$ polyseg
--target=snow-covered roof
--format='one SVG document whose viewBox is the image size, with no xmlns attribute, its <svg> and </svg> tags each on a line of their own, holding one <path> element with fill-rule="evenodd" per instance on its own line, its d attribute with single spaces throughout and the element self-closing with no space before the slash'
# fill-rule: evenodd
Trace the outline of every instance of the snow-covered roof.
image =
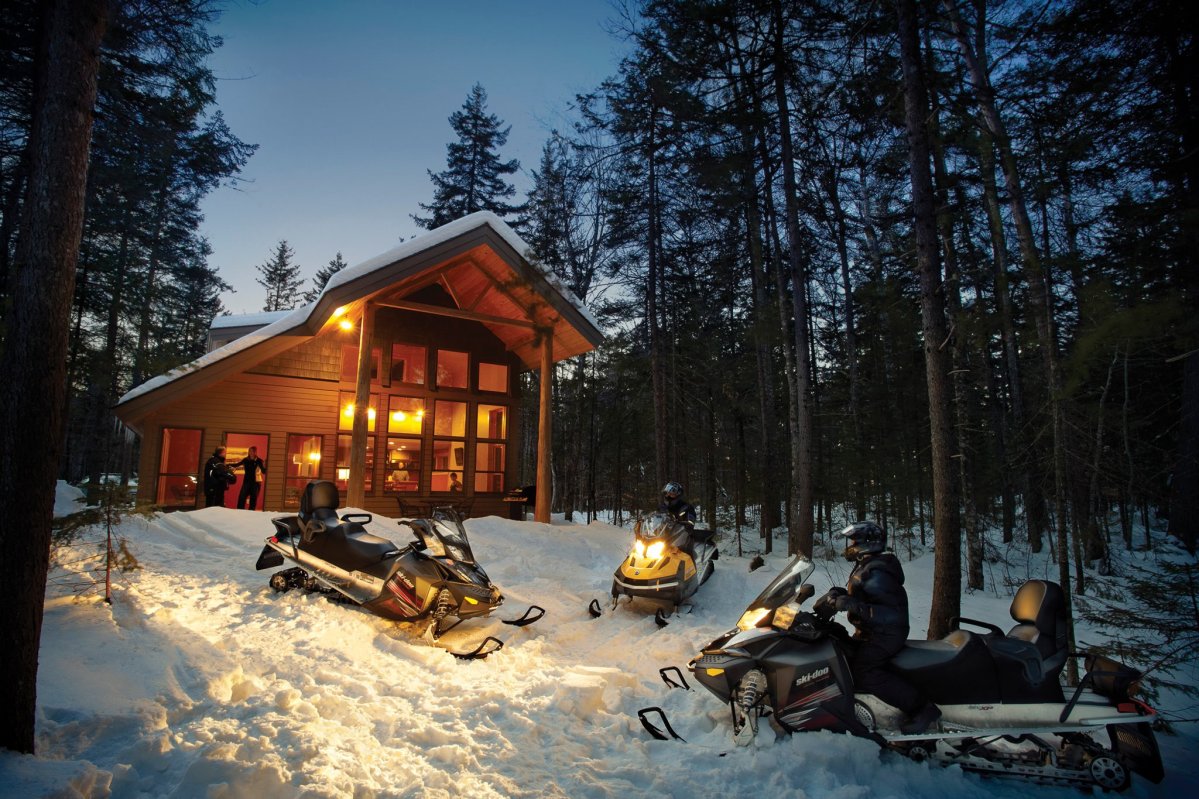
<svg viewBox="0 0 1199 799">
<path fill-rule="evenodd" d="M 535 260 L 531 249 L 505 222 L 492 212 L 480 211 L 462 218 L 409 240 L 379 255 L 334 274 L 314 303 L 289 311 L 221 317 L 214 321 L 213 327 L 239 327 L 262 323 L 266 325 L 173 370 L 153 378 L 127 392 L 117 403 L 117 408 L 208 367 L 214 366 L 269 340 L 288 333 L 300 336 L 314 335 L 325 320 L 313 318 L 313 314 L 326 296 L 337 294 L 338 290 L 385 268 L 481 228 L 489 228 L 520 256 L 577 314 L 584 325 L 592 329 L 584 335 L 595 342 L 602 336 L 598 322 L 585 306 L 550 269 Z"/>
<path fill-rule="evenodd" d="M 211 330 L 242 327 L 261 326 L 268 325 L 285 317 L 294 311 L 290 310 L 281 310 L 283 311 L 262 312 L 247 314 L 229 314 L 215 317 L 210 326 Z"/>
</svg>

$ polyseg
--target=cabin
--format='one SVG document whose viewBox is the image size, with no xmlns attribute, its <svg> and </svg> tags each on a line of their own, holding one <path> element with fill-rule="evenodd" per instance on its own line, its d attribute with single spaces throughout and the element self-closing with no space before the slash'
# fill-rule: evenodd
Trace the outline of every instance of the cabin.
<svg viewBox="0 0 1199 799">
<path fill-rule="evenodd" d="M 344 505 L 387 516 L 416 515 L 448 503 L 471 515 L 506 514 L 504 494 L 518 484 L 513 442 L 520 440 L 518 374 L 535 369 L 540 375 L 535 519 L 549 521 L 552 365 L 591 350 L 603 340 L 597 321 L 551 271 L 538 265 L 521 239 L 496 215 L 481 211 L 426 233 L 376 257 L 335 274 L 314 303 L 293 311 L 217 318 L 209 334 L 209 353 L 128 391 L 113 409 L 117 417 L 141 436 L 138 498 L 169 510 L 203 507 L 203 464 L 218 446 L 226 446 L 227 463 L 236 463 L 254 446 L 267 466 L 257 509 L 296 511 L 305 485 L 318 477 L 336 482 Z M 234 507 L 242 477 L 225 494 L 225 505 Z"/>
</svg>

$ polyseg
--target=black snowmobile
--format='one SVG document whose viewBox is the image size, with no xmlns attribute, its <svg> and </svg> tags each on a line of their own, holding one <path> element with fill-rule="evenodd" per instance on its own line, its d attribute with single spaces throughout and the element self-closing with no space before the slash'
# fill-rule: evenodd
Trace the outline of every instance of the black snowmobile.
<svg viewBox="0 0 1199 799">
<path fill-rule="evenodd" d="M 712 531 L 704 528 L 691 529 L 668 514 L 659 512 L 635 521 L 633 546 L 614 573 L 611 591 L 613 609 L 621 596 L 638 597 L 671 603 L 675 610 L 710 577 L 719 554 Z M 658 616 L 660 625 L 666 623 L 659 609 Z M 592 616 L 598 610 L 596 601 L 592 606 Z"/>
<path fill-rule="evenodd" d="M 330 481 L 312 481 L 304 488 L 299 515 L 272 518 L 276 533 L 268 538 L 255 566 L 259 570 L 278 567 L 287 561 L 296 565 L 270 575 L 270 586 L 279 593 L 296 587 L 326 593 L 353 602 L 386 619 L 407 622 L 427 621 L 434 641 L 464 620 L 487 616 L 503 603 L 503 596 L 474 558 L 460 519 L 453 512 L 433 514 L 434 518 L 402 520 L 413 532 L 415 540 L 403 547 L 366 531 L 363 525 L 372 522 L 371 514 L 349 514 L 337 517 L 339 498 L 336 486 Z M 501 640 L 488 636 L 473 653 L 453 653 L 460 657 L 482 658 L 504 646 Z M 537 621 L 545 611 L 533 605 L 521 619 L 504 622 L 521 626 Z"/>
<path fill-rule="evenodd" d="M 1086 655 L 1086 675 L 1067 697 L 1058 678 L 1067 659 L 1064 596 L 1056 583 L 1031 579 L 1018 590 L 1010 609 L 1016 624 L 1007 634 L 992 624 L 965 619 L 942 641 L 910 640 L 890 665 L 939 706 L 943 714 L 937 730 L 911 735 L 899 733 L 900 711 L 867 694 L 855 694 L 846 653 L 856 642 L 824 612 L 818 614 L 800 608 L 815 592 L 806 581 L 815 568 L 809 560 L 797 555 L 748 607 L 735 628 L 710 643 L 688 666 L 694 678 L 731 707 L 735 742 L 745 745 L 756 735 L 759 717 L 766 716 L 779 733 L 826 730 L 857 734 L 917 759 L 927 758 L 979 772 L 1027 778 L 1041 783 L 1125 789 L 1133 771 L 1157 783 L 1165 774 L 1151 725 L 1156 711 L 1134 697 L 1141 674 L 1097 654 Z M 642 714 L 642 722 L 657 738 L 665 736 Z M 962 623 L 981 628 L 981 635 L 959 629 Z"/>
</svg>

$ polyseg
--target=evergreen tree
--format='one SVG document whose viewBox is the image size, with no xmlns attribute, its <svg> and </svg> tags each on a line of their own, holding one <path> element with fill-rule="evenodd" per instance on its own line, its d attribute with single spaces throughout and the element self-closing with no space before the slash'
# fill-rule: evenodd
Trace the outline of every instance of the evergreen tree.
<svg viewBox="0 0 1199 799">
<path fill-rule="evenodd" d="M 344 260 L 341 252 L 338 252 L 335 258 L 329 262 L 327 267 L 319 268 L 313 279 L 313 288 L 303 293 L 303 299 L 305 303 L 315 302 L 322 292 L 332 276 L 349 265 Z"/>
<path fill-rule="evenodd" d="M 300 276 L 301 266 L 292 262 L 294 251 L 285 240 L 281 240 L 270 259 L 257 267 L 262 277 L 255 280 L 267 290 L 267 297 L 263 310 L 268 312 L 294 309 L 301 296 L 299 290 L 304 282 Z"/>
<path fill-rule="evenodd" d="M 427 172 L 434 185 L 434 198 L 430 204 L 419 204 L 430 215 L 425 217 L 413 215 L 412 219 L 423 228 L 432 229 L 469 214 L 482 210 L 492 211 L 502 218 L 521 212 L 522 208 L 504 201 L 515 194 L 515 187 L 504 180 L 505 176 L 516 173 L 520 167 L 518 160 L 501 161 L 498 150 L 506 143 L 510 129 L 495 114 L 488 114 L 486 107 L 487 95 L 481 84 L 475 84 L 461 110 L 451 114 L 449 121 L 459 140 L 447 145 L 447 169 L 439 173 Z"/>
</svg>

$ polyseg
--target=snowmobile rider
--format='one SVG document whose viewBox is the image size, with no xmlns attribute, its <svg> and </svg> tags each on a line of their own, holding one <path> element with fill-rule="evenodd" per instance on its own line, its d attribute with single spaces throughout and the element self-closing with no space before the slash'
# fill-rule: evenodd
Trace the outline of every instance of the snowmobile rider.
<svg viewBox="0 0 1199 799">
<path fill-rule="evenodd" d="M 662 497 L 658 507 L 659 512 L 668 514 L 676 521 L 686 526 L 689 532 L 693 532 L 697 517 L 695 509 L 682 495 L 683 489 L 680 483 L 673 481 L 666 483 L 662 490 Z"/>
<path fill-rule="evenodd" d="M 844 557 L 855 564 L 845 588 L 833 587 L 813 605 L 816 614 L 828 618 L 836 612 L 845 611 L 856 630 L 854 638 L 858 644 L 849 661 L 856 689 L 871 694 L 906 714 L 899 727 L 903 734 L 921 734 L 941 716 L 940 709 L 903 678 L 888 669 L 888 661 L 904 647 L 909 633 L 908 603 L 901 564 L 894 554 L 886 553 L 886 532 L 873 521 L 860 521 L 845 528 L 841 533 L 847 540 Z"/>
<path fill-rule="evenodd" d="M 228 476 L 229 470 L 225 462 L 226 447 L 218 446 L 205 464 L 204 474 L 205 507 L 224 506 L 224 495 L 229 486 Z"/>
</svg>

